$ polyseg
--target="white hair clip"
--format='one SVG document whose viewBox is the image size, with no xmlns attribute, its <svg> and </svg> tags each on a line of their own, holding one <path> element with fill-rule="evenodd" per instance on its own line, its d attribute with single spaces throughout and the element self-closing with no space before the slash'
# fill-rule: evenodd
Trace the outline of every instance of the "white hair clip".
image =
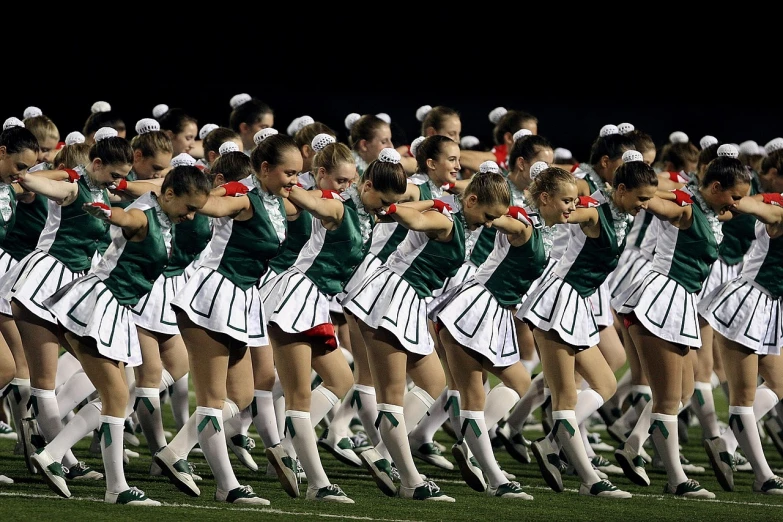
<svg viewBox="0 0 783 522">
<path fill-rule="evenodd" d="M 43 114 L 42 110 L 40 108 L 33 106 L 29 106 L 24 110 L 23 114 L 23 118 L 25 119 L 40 116 L 44 115 Z"/>
<path fill-rule="evenodd" d="M 460 141 L 460 145 L 462 149 L 470 149 L 480 144 L 480 140 L 476 136 L 468 135 L 462 137 Z"/>
<path fill-rule="evenodd" d="M 336 138 L 329 134 L 324 133 L 320 133 L 314 137 L 311 143 L 311 147 L 314 151 L 319 152 L 325 148 L 328 144 L 336 143 Z"/>
<path fill-rule="evenodd" d="M 618 128 L 619 133 L 624 135 L 635 130 L 635 128 L 633 124 L 629 123 L 621 123 L 617 126 Z"/>
<path fill-rule="evenodd" d="M 529 173 L 530 179 L 533 180 L 537 178 L 543 171 L 550 167 L 548 164 L 542 161 L 538 161 L 531 166 Z"/>
<path fill-rule="evenodd" d="M 783 149 L 783 137 L 778 137 L 769 141 L 764 147 L 765 151 L 769 154 L 776 150 Z"/>
<path fill-rule="evenodd" d="M 111 111 L 111 106 L 108 102 L 102 101 L 96 101 L 91 107 L 91 112 L 94 113 L 107 112 Z"/>
<path fill-rule="evenodd" d="M 479 169 L 480 174 L 493 173 L 500 174 L 500 169 L 498 165 L 495 161 L 488 160 L 480 164 Z"/>
<path fill-rule="evenodd" d="M 432 106 L 428 105 L 423 105 L 416 110 L 416 118 L 418 121 L 423 122 L 427 114 L 432 110 Z"/>
<path fill-rule="evenodd" d="M 751 140 L 743 141 L 739 146 L 739 153 L 745 155 L 760 155 L 760 147 L 755 141 Z"/>
<path fill-rule="evenodd" d="M 165 104 L 157 104 L 152 110 L 152 114 L 154 118 L 158 119 L 162 117 L 169 110 L 169 106 Z"/>
<path fill-rule="evenodd" d="M 507 112 L 508 112 L 506 108 L 502 107 L 497 107 L 489 113 L 489 119 L 492 123 L 496 125 Z"/>
<path fill-rule="evenodd" d="M 204 140 L 209 133 L 213 130 L 217 129 L 219 127 L 217 124 L 209 123 L 204 125 L 203 125 L 199 131 L 199 138 L 200 140 Z"/>
<path fill-rule="evenodd" d="M 310 116 L 304 115 L 306 116 L 301 116 L 298 120 L 296 125 L 294 129 L 294 134 L 306 126 L 315 123 L 315 120 Z"/>
<path fill-rule="evenodd" d="M 259 130 L 254 136 L 254 140 L 255 146 L 259 144 L 267 138 L 278 133 L 276 129 L 270 127 L 263 129 Z"/>
<path fill-rule="evenodd" d="M 25 128 L 25 126 L 24 122 L 19 119 L 15 117 L 10 117 L 5 120 L 5 121 L 2 128 L 4 130 L 8 129 L 8 128 L 16 126 Z"/>
<path fill-rule="evenodd" d="M 379 161 L 388 163 L 399 164 L 401 160 L 401 156 L 399 152 L 392 148 L 385 148 L 380 151 L 378 158 Z"/>
<path fill-rule="evenodd" d="M 413 157 L 415 157 L 417 153 L 418 148 L 422 142 L 426 139 L 424 136 L 418 136 L 410 145 L 410 152 Z"/>
<path fill-rule="evenodd" d="M 531 130 L 522 128 L 524 129 L 520 129 L 514 133 L 512 138 L 514 142 L 526 136 L 528 136 L 532 135 L 532 131 Z"/>
<path fill-rule="evenodd" d="M 151 118 L 143 118 L 136 123 L 135 130 L 137 134 L 143 134 L 154 131 L 160 131 L 160 126 L 159 122 L 155 119 Z"/>
<path fill-rule="evenodd" d="M 81 132 L 77 131 L 73 131 L 67 135 L 64 141 L 66 145 L 71 145 L 80 143 L 84 143 L 86 141 L 85 137 Z"/>
<path fill-rule="evenodd" d="M 622 158 L 623 163 L 627 163 L 639 161 L 639 162 L 643 162 L 643 156 L 640 151 L 632 150 L 628 150 L 623 153 Z"/>
<path fill-rule="evenodd" d="M 346 117 L 344 121 L 345 127 L 350 131 L 352 127 L 361 117 L 362 116 L 357 113 L 351 113 L 346 116 Z"/>
<path fill-rule="evenodd" d="M 709 135 L 704 135 L 701 139 L 699 143 L 700 144 L 700 148 L 703 150 L 719 142 L 717 138 L 713 136 Z"/>
<path fill-rule="evenodd" d="M 97 142 L 109 138 L 118 136 L 118 131 L 111 127 L 102 127 L 95 132 L 94 137 L 94 141 Z"/>
<path fill-rule="evenodd" d="M 235 142 L 231 141 L 227 141 L 220 145 L 218 151 L 220 156 L 230 152 L 239 152 L 239 147 Z"/>
<path fill-rule="evenodd" d="M 230 100 L 230 105 L 233 110 L 245 103 L 251 100 L 253 98 L 249 94 L 245 93 L 241 93 L 233 96 Z"/>
<path fill-rule="evenodd" d="M 618 134 L 620 133 L 619 128 L 615 125 L 611 124 L 607 124 L 602 127 L 599 133 L 599 137 L 605 137 L 611 135 Z"/>
<path fill-rule="evenodd" d="M 553 159 L 555 163 L 567 161 L 571 161 L 573 158 L 571 151 L 564 148 L 558 147 L 554 149 Z"/>
<path fill-rule="evenodd" d="M 724 157 L 737 158 L 739 154 L 739 149 L 732 144 L 724 144 L 719 147 L 717 153 L 718 157 Z"/>
<path fill-rule="evenodd" d="M 669 139 L 670 143 L 688 143 L 689 137 L 684 132 L 680 131 L 675 131 L 670 134 Z"/>
<path fill-rule="evenodd" d="M 196 162 L 195 158 L 188 154 L 183 152 L 172 158 L 170 163 L 172 167 L 187 166 L 195 166 Z"/>
<path fill-rule="evenodd" d="M 379 113 L 375 116 L 389 124 L 391 123 L 391 117 L 386 113 Z"/>
</svg>

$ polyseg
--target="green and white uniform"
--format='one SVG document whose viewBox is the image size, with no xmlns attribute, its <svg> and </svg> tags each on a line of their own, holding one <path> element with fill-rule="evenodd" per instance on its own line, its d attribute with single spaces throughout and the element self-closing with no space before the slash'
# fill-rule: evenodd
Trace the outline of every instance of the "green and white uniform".
<svg viewBox="0 0 783 522">
<path fill-rule="evenodd" d="M 264 192 L 256 182 L 254 176 L 241 181 L 252 188 L 244 197 L 248 198 L 253 210 L 253 216 L 244 222 L 228 217 L 212 219 L 213 235 L 199 260 L 197 270 L 177 293 L 170 305 L 186 313 L 191 321 L 205 329 L 225 334 L 242 343 L 252 347 L 269 345 L 257 282 L 267 269 L 269 260 L 279 253 L 286 234 L 286 220 L 282 198 Z"/>
<path fill-rule="evenodd" d="M 99 262 L 89 273 L 70 282 L 44 301 L 45 305 L 64 328 L 78 336 L 93 338 L 100 354 L 110 359 L 123 362 L 130 367 L 141 365 L 142 356 L 131 308 L 149 291 L 168 263 L 172 240 L 172 224 L 161 208 L 154 193 L 148 192 L 137 199 L 126 208 L 142 210 L 148 219 L 148 229 L 146 237 L 140 241 L 128 241 L 122 228 L 112 225 L 111 230 L 112 241 Z M 91 216 L 96 221 L 102 221 Z"/>
<path fill-rule="evenodd" d="M 16 194 L 12 186 L 4 183 L 0 183 L 0 245 L 4 245 L 14 226 L 17 216 L 16 205 Z M 0 250 L 0 274 L 6 273 L 16 262 L 12 256 L 4 251 Z M 0 313 L 8 316 L 12 315 L 10 301 L 4 299 L 0 299 Z"/>
<path fill-rule="evenodd" d="M 471 278 L 461 285 L 445 292 L 430 303 L 429 310 L 430 319 L 438 322 L 449 331 L 459 344 L 480 354 L 497 367 L 506 367 L 519 361 L 520 357 L 514 317 L 515 310 L 532 284 L 543 272 L 546 265 L 546 256 L 541 233 L 542 226 L 537 215 L 530 211 L 526 217 L 529 225 L 534 226 L 531 237 L 523 246 L 512 246 L 504 233 L 495 234 L 493 249 Z"/>
<path fill-rule="evenodd" d="M 626 243 L 617 266 L 607 279 L 607 285 L 609 289 L 610 299 L 614 299 L 638 279 L 645 276 L 651 269 L 657 235 L 657 228 L 659 223 L 652 214 L 641 209 L 635 217 L 626 237 Z"/>
<path fill-rule="evenodd" d="M 348 291 L 342 302 L 344 308 L 370 327 L 386 329 L 394 335 L 405 350 L 416 354 L 427 355 L 433 352 L 434 345 L 428 329 L 426 299 L 432 296 L 432 291 L 443 287 L 446 278 L 453 276 L 464 262 L 465 250 L 465 225 L 459 204 L 454 202 L 454 213 L 448 213 L 454 223 L 452 237 L 448 242 L 439 242 L 429 238 L 426 233 L 408 230 L 405 238 L 382 266 L 367 274 L 362 284 Z"/>
<path fill-rule="evenodd" d="M 309 332 L 330 337 L 336 347 L 336 340 L 330 316 L 330 300 L 343 290 L 343 286 L 363 257 L 362 233 L 358 213 L 350 206 L 345 204 L 342 222 L 335 230 L 327 230 L 319 218 L 311 217 L 311 235 L 309 240 L 305 243 L 293 265 L 265 285 L 261 290 L 265 317 L 287 333 L 298 333 Z"/>
<path fill-rule="evenodd" d="M 635 282 L 611 302 L 618 314 L 634 314 L 637 320 L 654 335 L 669 342 L 696 348 L 702 346 L 697 309 L 698 295 L 713 263 L 717 260 L 721 226 L 717 216 L 707 205 L 697 190 L 691 192 L 694 202 L 692 209 L 692 225 L 686 230 L 679 229 L 667 221 L 660 220 L 654 256 L 650 272 L 643 278 Z"/>
<path fill-rule="evenodd" d="M 109 224 L 86 213 L 83 208 L 84 204 L 96 202 L 110 205 L 107 189 L 92 184 L 85 169 L 79 165 L 76 170 L 82 175 L 75 183 L 78 189 L 77 198 L 65 207 L 49 199 L 47 219 L 34 251 L 26 256 L 0 278 L 0 297 L 8 300 L 15 299 L 28 310 L 47 322 L 56 324 L 57 320 L 44 305 L 43 301 L 67 284 L 88 271 L 100 240 L 105 236 Z"/>
<path fill-rule="evenodd" d="M 613 206 L 600 191 L 591 196 L 600 203 L 596 209 L 599 215 L 600 233 L 597 238 L 590 238 L 584 233 L 580 224 L 557 225 L 568 231 L 568 243 L 564 253 L 553 269 L 551 275 L 529 294 L 517 313 L 517 317 L 544 331 L 555 330 L 563 341 L 576 350 L 586 349 L 596 345 L 599 340 L 599 329 L 594 314 L 594 308 L 591 299 L 615 267 L 620 253 L 613 214 Z"/>
<path fill-rule="evenodd" d="M 171 302 L 193 273 L 199 256 L 207 246 L 212 234 L 210 218 L 200 214 L 195 214 L 194 218 L 174 225 L 175 232 L 169 261 L 163 272 L 156 280 L 152 288 L 132 309 L 135 324 L 149 331 L 167 335 L 175 335 L 179 334 L 175 313 L 171 306 Z"/>
<path fill-rule="evenodd" d="M 766 225 L 757 220 L 755 227 L 755 239 L 744 259 L 740 275 L 734 279 L 723 284 L 698 304 L 698 312 L 720 334 L 744 346 L 759 355 L 779 355 L 783 339 L 783 324 L 781 300 L 783 295 L 783 237 L 770 238 Z"/>
</svg>

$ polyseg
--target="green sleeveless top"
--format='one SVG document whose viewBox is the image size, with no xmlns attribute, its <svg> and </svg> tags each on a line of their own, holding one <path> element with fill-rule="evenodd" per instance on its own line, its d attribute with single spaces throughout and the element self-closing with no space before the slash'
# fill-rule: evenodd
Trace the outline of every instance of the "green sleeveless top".
<svg viewBox="0 0 783 522">
<path fill-rule="evenodd" d="M 34 199 L 28 203 L 18 201 L 15 209 L 16 217 L 14 225 L 7 233 L 2 244 L 2 249 L 18 262 L 35 249 L 38 243 L 40 235 L 47 221 L 48 205 L 48 198 L 36 193 Z"/>
<path fill-rule="evenodd" d="M 277 273 L 281 273 L 291 267 L 297 259 L 304 245 L 310 238 L 312 227 L 312 214 L 303 209 L 296 220 L 287 222 L 287 228 L 286 237 L 284 241 L 279 254 L 269 261 L 269 267 Z"/>
<path fill-rule="evenodd" d="M 196 213 L 193 220 L 189 220 L 173 225 L 176 232 L 174 236 L 171 253 L 168 265 L 163 273 L 165 277 L 173 277 L 182 274 L 185 270 L 198 256 L 206 247 L 212 235 L 209 217 Z"/>
<path fill-rule="evenodd" d="M 13 229 L 16 218 L 16 193 L 12 186 L 8 184 L 0 184 L 0 244 L 5 240 L 9 232 Z"/>
</svg>

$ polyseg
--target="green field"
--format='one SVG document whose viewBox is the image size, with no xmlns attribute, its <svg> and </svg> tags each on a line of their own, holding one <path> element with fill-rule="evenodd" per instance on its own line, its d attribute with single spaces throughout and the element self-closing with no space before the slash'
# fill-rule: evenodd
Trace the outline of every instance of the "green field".
<svg viewBox="0 0 783 522">
<path fill-rule="evenodd" d="M 666 479 L 663 471 L 649 470 L 652 486 L 645 488 L 635 486 L 623 476 L 610 476 L 616 485 L 633 493 L 635 498 L 628 500 L 610 500 L 580 497 L 577 493 L 579 483 L 576 477 L 564 477 L 566 491 L 558 494 L 547 488 L 535 464 L 523 465 L 516 462 L 503 450 L 498 450 L 497 457 L 503 468 L 515 474 L 526 490 L 536 498 L 532 501 L 494 499 L 474 491 L 462 482 L 457 469 L 449 473 L 419 461 L 419 471 L 434 479 L 445 493 L 457 498 L 454 504 L 409 501 L 384 496 L 363 469 L 347 467 L 322 450 L 321 456 L 328 475 L 356 501 L 354 505 L 325 504 L 290 498 L 283 492 L 276 478 L 266 477 L 266 461 L 261 443 L 252 451 L 260 469 L 255 474 L 242 466 L 231 453 L 240 484 L 249 484 L 262 496 L 271 500 L 271 507 L 241 508 L 213 501 L 215 486 L 203 455 L 193 454 L 191 458 L 203 480 L 199 485 L 203 495 L 194 499 L 181 493 L 163 477 L 148 476 L 150 457 L 141 434 L 140 457 L 132 459 L 126 470 L 129 484 L 143 489 L 150 497 L 163 503 L 162 507 L 133 507 L 103 504 L 104 482 L 68 482 L 73 498 L 65 500 L 53 493 L 39 477 L 28 473 L 22 456 L 13 455 L 14 440 L 0 440 L 0 472 L 15 479 L 15 484 L 0 486 L 0 505 L 3 520 L 116 521 L 154 517 L 161 521 L 188 520 L 216 520 L 231 521 L 269 519 L 312 520 L 446 521 L 501 520 L 620 520 L 641 521 L 664 520 L 783 520 L 783 498 L 752 493 L 753 474 L 748 472 L 735 473 L 736 492 L 723 492 L 713 475 L 699 440 L 700 428 L 692 427 L 689 431 L 690 439 L 682 451 L 692 462 L 705 466 L 707 473 L 690 476 L 718 495 L 712 501 L 680 499 L 660 494 Z M 88 453 L 89 439 L 83 439 L 76 448 L 75 455 L 97 469 L 102 469 L 102 461 Z M 773 468 L 783 467 L 783 460 L 772 445 L 767 445 L 767 455 Z M 714 393 L 719 411 L 725 411 L 725 399 L 719 389 Z M 449 447 L 453 441 L 442 431 L 436 438 Z M 170 409 L 165 404 L 166 424 L 171 426 Z M 540 432 L 530 431 L 525 434 L 531 439 L 541 436 Z M 599 431 L 611 445 L 611 438 Z M 606 457 L 614 462 L 613 455 L 605 453 Z M 307 484 L 301 484 L 303 494 Z"/>
</svg>

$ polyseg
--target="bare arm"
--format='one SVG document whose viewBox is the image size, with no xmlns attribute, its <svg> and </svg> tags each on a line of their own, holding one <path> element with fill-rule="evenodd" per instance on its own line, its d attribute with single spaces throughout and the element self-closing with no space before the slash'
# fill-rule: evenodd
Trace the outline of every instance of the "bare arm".
<svg viewBox="0 0 783 522">
<path fill-rule="evenodd" d="M 143 211 L 135 208 L 127 210 L 120 207 L 113 207 L 109 208 L 104 205 L 92 203 L 88 203 L 83 205 L 85 212 L 99 219 L 106 221 L 111 224 L 122 228 L 126 238 L 133 238 L 141 232 L 146 235 L 146 229 L 148 222 L 147 218 Z"/>
<path fill-rule="evenodd" d="M 783 224 L 783 207 L 765 203 L 758 196 L 747 196 L 740 199 L 734 206 L 739 213 L 752 215 L 765 224 L 770 225 L 779 225 Z"/>
<path fill-rule="evenodd" d="M 533 228 L 529 224 L 509 216 L 502 216 L 492 222 L 492 226 L 500 232 L 507 234 L 509 242 L 514 246 L 520 246 L 526 243 L 531 237 Z"/>
<path fill-rule="evenodd" d="M 215 196 L 213 192 L 207 200 L 207 202 L 202 208 L 198 210 L 198 213 L 214 218 L 229 217 L 242 221 L 249 219 L 252 215 L 252 206 L 247 196 L 225 197 Z"/>
<path fill-rule="evenodd" d="M 309 212 L 326 223 L 334 223 L 339 225 L 342 221 L 344 214 L 344 205 L 341 200 L 333 199 L 325 199 L 321 197 L 323 193 L 319 190 L 308 191 L 294 185 L 289 195 L 289 201 L 296 206 Z"/>
<path fill-rule="evenodd" d="M 162 183 L 154 183 L 144 180 L 146 181 L 126 181 L 127 184 L 122 191 L 117 191 L 120 195 L 125 196 L 129 199 L 134 199 L 148 192 L 152 192 L 159 196 L 161 191 L 160 189 Z"/>
<path fill-rule="evenodd" d="M 49 179 L 48 175 L 42 175 L 38 173 L 33 173 L 25 172 L 19 174 L 18 182 L 26 190 L 38 193 L 65 206 L 73 202 L 78 194 L 78 187 L 76 183 L 70 183 L 66 181 L 58 181 Z M 68 173 L 64 171 L 60 171 L 68 180 Z"/>
<path fill-rule="evenodd" d="M 682 206 L 665 196 L 665 194 L 672 194 L 667 192 L 662 195 L 659 190 L 659 194 L 649 200 L 647 206 L 647 210 L 660 219 L 671 223 L 678 228 L 685 229 L 689 228 L 692 222 L 692 209 L 690 205 Z"/>
<path fill-rule="evenodd" d="M 435 236 L 440 239 L 443 239 L 450 234 L 453 228 L 453 221 L 448 218 L 439 212 L 434 212 L 426 211 L 422 212 L 402 205 L 397 205 L 394 213 L 390 214 L 393 220 L 410 230 L 423 232 Z"/>
</svg>

